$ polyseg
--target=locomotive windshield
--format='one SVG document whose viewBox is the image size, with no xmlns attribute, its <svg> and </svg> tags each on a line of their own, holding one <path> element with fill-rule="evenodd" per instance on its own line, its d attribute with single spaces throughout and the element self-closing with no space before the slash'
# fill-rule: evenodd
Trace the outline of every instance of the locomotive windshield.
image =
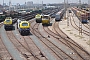
<svg viewBox="0 0 90 60">
<path fill-rule="evenodd" d="M 7 23 L 11 21 L 10 20 L 6 20 Z"/>
<path fill-rule="evenodd" d="M 43 19 L 48 19 L 50 17 L 46 16 L 43 16 Z"/>
<path fill-rule="evenodd" d="M 28 26 L 28 23 L 22 23 L 22 26 Z"/>
<path fill-rule="evenodd" d="M 59 18 L 60 18 L 60 15 L 57 15 L 54 17 Z"/>
<path fill-rule="evenodd" d="M 60 15 L 56 15 L 55 18 L 60 18 Z"/>
</svg>

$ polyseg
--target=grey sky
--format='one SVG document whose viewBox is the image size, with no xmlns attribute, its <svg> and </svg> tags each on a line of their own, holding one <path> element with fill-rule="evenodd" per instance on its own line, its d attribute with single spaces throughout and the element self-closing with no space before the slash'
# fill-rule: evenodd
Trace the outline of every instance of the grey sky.
<svg viewBox="0 0 90 60">
<path fill-rule="evenodd" d="M 33 1 L 33 3 L 42 3 L 42 2 L 43 1 L 43 3 L 60 3 L 64 2 L 64 0 L 15 0 L 11 0 L 12 3 L 12 4 L 21 3 L 19 4 L 24 4 L 25 2 L 26 1 L 26 2 L 29 1 Z M 68 0 L 69 2 L 73 2 L 78 3 L 79 0 Z M 4 1 L 7 5 L 10 0 L 4 0 Z M 88 0 L 80 0 L 83 2 L 88 3 Z M 1 5 L 3 2 L 3 0 L 1 0 L 0 3 Z"/>
</svg>

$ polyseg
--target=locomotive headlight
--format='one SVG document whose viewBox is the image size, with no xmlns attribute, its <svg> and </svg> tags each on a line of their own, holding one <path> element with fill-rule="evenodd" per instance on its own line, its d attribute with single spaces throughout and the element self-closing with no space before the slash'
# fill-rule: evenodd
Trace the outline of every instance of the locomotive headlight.
<svg viewBox="0 0 90 60">
<path fill-rule="evenodd" d="M 26 30 L 30 30 L 28 27 Z"/>
</svg>

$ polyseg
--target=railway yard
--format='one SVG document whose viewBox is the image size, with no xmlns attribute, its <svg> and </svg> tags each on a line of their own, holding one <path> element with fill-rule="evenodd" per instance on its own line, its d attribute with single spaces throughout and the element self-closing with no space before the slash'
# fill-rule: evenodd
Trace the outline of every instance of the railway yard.
<svg viewBox="0 0 90 60">
<path fill-rule="evenodd" d="M 13 24 L 13 28 L 15 29 L 11 30 L 8 30 L 4 29 L 4 22 L 0 22 L 0 60 L 90 60 L 90 42 L 89 38 L 90 39 L 89 35 L 90 35 L 89 27 L 89 23 L 87 23 L 83 24 L 79 19 L 78 16 L 76 16 L 75 12 L 76 8 L 74 9 L 75 8 L 70 8 L 65 12 L 64 8 L 63 10 L 59 9 L 52 9 L 52 11 L 50 10 L 45 10 L 44 9 L 43 14 L 48 15 L 50 15 L 58 13 L 60 11 L 59 15 L 62 16 L 60 21 L 56 21 L 56 17 L 54 18 L 47 18 L 50 19 L 50 24 L 48 25 L 42 25 L 42 23 L 37 23 L 35 20 L 35 15 L 38 14 L 34 12 L 30 14 L 24 15 L 21 17 L 26 20 L 30 23 L 30 34 L 28 35 L 21 35 L 19 30 L 20 28 L 20 26 L 18 30 L 17 28 L 17 21 L 15 21 Z M 79 28 L 80 30 L 79 24 L 81 23 L 82 25 L 82 30 L 79 34 Z M 42 21 L 46 23 L 46 22 L 48 22 L 43 19 Z M 72 10 L 71 11 L 70 14 L 68 10 Z M 13 19 L 13 20 L 18 20 L 18 17 L 17 19 Z M 43 15 L 42 18 L 44 18 Z M 65 18 L 66 15 L 66 20 Z"/>
</svg>

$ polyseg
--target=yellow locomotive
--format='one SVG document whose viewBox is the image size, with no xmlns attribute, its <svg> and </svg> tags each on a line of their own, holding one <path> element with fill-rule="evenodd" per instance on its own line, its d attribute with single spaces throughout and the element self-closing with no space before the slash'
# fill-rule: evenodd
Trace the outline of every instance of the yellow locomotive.
<svg viewBox="0 0 90 60">
<path fill-rule="evenodd" d="M 50 19 L 51 19 L 49 15 L 43 15 L 42 18 L 42 25 L 50 25 Z"/>
<path fill-rule="evenodd" d="M 42 21 L 42 16 L 39 14 L 38 13 L 35 17 L 37 23 L 41 23 Z"/>
<path fill-rule="evenodd" d="M 28 34 L 30 34 L 30 23 L 27 21 L 22 21 L 19 23 L 19 27 L 18 28 L 21 35 Z"/>
<path fill-rule="evenodd" d="M 13 22 L 11 17 L 6 17 L 5 21 L 4 22 L 4 28 L 7 29 L 13 29 Z"/>
</svg>

